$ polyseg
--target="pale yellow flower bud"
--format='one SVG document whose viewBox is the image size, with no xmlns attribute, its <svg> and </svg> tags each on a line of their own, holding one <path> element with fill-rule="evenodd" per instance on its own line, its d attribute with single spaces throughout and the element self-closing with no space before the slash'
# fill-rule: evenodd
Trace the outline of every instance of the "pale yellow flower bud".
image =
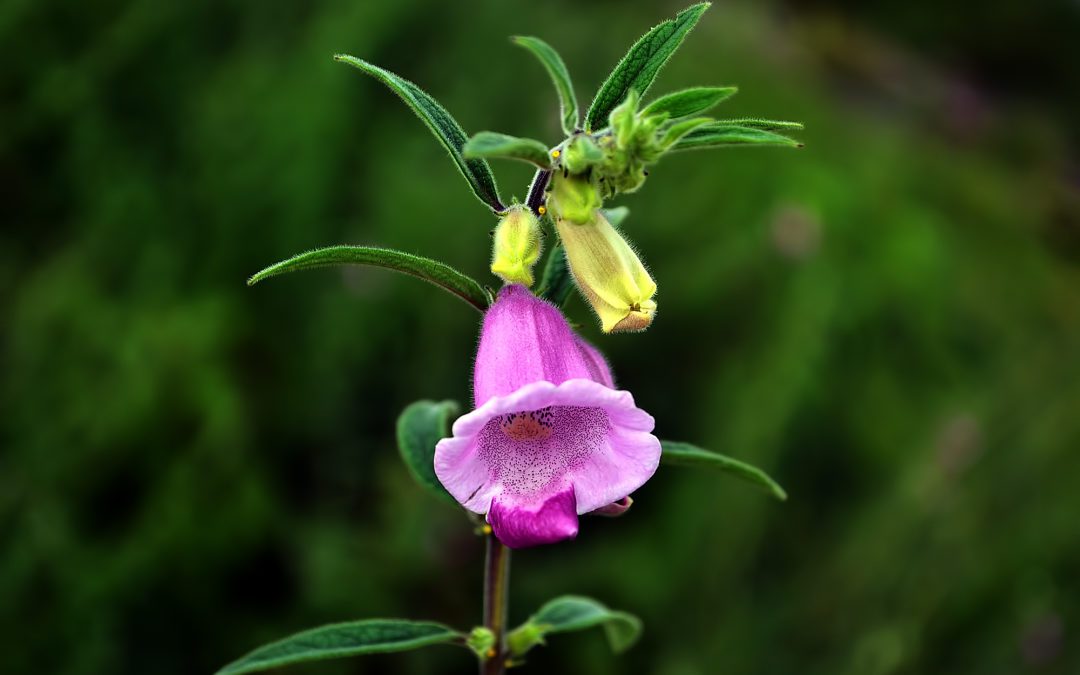
<svg viewBox="0 0 1080 675">
<path fill-rule="evenodd" d="M 562 218 L 556 219 L 556 227 L 565 249 L 570 269 L 577 285 L 598 316 L 604 332 L 640 331 L 648 327 L 652 322 L 657 306 L 653 298 L 657 286 L 636 254 L 619 232 L 596 210 L 588 222 L 581 224 Z"/>
<path fill-rule="evenodd" d="M 528 207 L 517 205 L 510 208 L 506 216 L 501 219 L 493 232 L 493 255 L 490 271 L 508 283 L 518 283 L 530 287 L 534 281 L 532 269 L 541 254 L 541 230 L 537 219 Z"/>
</svg>

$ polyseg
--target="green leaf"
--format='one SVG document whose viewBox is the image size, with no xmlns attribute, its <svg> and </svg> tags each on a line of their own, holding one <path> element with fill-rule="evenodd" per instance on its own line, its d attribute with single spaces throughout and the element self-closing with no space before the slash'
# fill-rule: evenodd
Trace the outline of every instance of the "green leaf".
<svg viewBox="0 0 1080 675">
<path fill-rule="evenodd" d="M 609 223 L 615 227 L 618 227 L 629 215 L 630 211 L 628 207 L 624 206 L 617 207 L 604 209 L 599 209 Z"/>
<path fill-rule="evenodd" d="M 769 131 L 744 126 L 720 123 L 714 123 L 697 128 L 682 138 L 671 147 L 673 151 L 744 145 L 763 145 L 793 147 L 802 147 L 801 143 L 788 137 Z"/>
<path fill-rule="evenodd" d="M 458 415 L 460 408 L 457 402 L 450 400 L 438 402 L 427 400 L 422 400 L 413 403 L 405 408 L 398 418 L 396 429 L 399 451 L 409 471 L 418 482 L 433 493 L 455 505 L 457 501 L 447 492 L 437 477 L 434 470 L 434 450 L 438 441 L 449 436 L 450 421 Z"/>
<path fill-rule="evenodd" d="M 759 118 L 739 118 L 737 119 L 724 119 L 716 120 L 716 125 L 732 125 L 768 131 L 781 131 L 785 130 L 796 131 L 800 131 L 804 129 L 804 125 L 797 122 L 765 119 Z"/>
<path fill-rule="evenodd" d="M 484 131 L 478 133 L 466 142 L 463 148 L 463 155 L 467 158 L 502 158 L 519 160 L 529 162 L 543 169 L 548 169 L 551 165 L 551 158 L 548 148 L 542 142 L 532 139 L 516 137 L 489 131 Z"/>
<path fill-rule="evenodd" d="M 390 249 L 371 247 L 342 245 L 323 248 L 303 253 L 265 268 L 248 279 L 248 286 L 253 285 L 267 278 L 289 272 L 345 264 L 368 265 L 390 269 L 415 276 L 443 288 L 484 312 L 490 303 L 490 297 L 477 281 L 438 261 Z"/>
<path fill-rule="evenodd" d="M 560 307 L 564 306 L 573 289 L 573 280 L 569 270 L 565 250 L 561 244 L 556 244 L 551 249 L 546 261 L 540 283 L 537 289 L 537 295 Z"/>
<path fill-rule="evenodd" d="M 694 130 L 712 122 L 712 118 L 694 118 L 674 123 L 668 127 L 659 142 L 660 147 L 666 149 Z"/>
<path fill-rule="evenodd" d="M 768 491 L 776 498 L 782 501 L 787 500 L 787 495 L 783 488 L 764 472 L 756 467 L 720 454 L 705 450 L 687 443 L 668 441 L 661 441 L 662 452 L 661 461 L 665 465 L 702 467 L 718 469 L 748 481 Z"/>
<path fill-rule="evenodd" d="M 541 39 L 529 36 L 516 36 L 511 38 L 513 42 L 527 49 L 536 56 L 547 71 L 559 95 L 562 127 L 567 136 L 571 134 L 579 127 L 578 104 L 570 76 L 563 60 L 553 48 Z"/>
<path fill-rule="evenodd" d="M 436 644 L 461 643 L 464 637 L 461 633 L 439 623 L 373 619 L 329 625 L 301 632 L 276 642 L 260 647 L 218 671 L 218 675 L 236 675 L 261 671 L 298 663 L 367 654 L 403 651 Z"/>
<path fill-rule="evenodd" d="M 416 85 L 395 74 L 353 56 L 338 53 L 334 59 L 352 66 L 380 80 L 398 95 L 426 125 L 449 153 L 456 166 L 469 183 L 475 195 L 495 212 L 502 212 L 505 208 L 499 197 L 494 176 L 487 162 L 482 159 L 465 159 L 460 151 L 466 141 L 467 135 L 451 114 L 433 98 Z"/>
<path fill-rule="evenodd" d="M 625 612 L 612 610 L 595 600 L 581 596 L 566 595 L 556 598 L 546 603 L 524 624 L 508 635 L 508 643 L 513 647 L 515 642 L 520 643 L 522 652 L 543 641 L 543 635 L 583 630 L 599 625 L 603 627 L 613 652 L 620 653 L 631 647 L 638 639 L 642 630 L 641 621 L 635 616 Z"/>
<path fill-rule="evenodd" d="M 642 112 L 643 116 L 662 114 L 666 113 L 671 119 L 699 114 L 713 107 L 724 100 L 734 95 L 737 91 L 737 87 L 696 87 L 674 92 L 663 96 L 650 103 Z"/>
<path fill-rule="evenodd" d="M 586 116 L 586 130 L 590 131 L 604 127 L 612 110 L 622 102 L 632 88 L 641 96 L 646 93 L 659 71 L 711 4 L 706 2 L 691 6 L 670 19 L 656 26 L 638 40 L 613 70 L 594 97 Z"/>
</svg>

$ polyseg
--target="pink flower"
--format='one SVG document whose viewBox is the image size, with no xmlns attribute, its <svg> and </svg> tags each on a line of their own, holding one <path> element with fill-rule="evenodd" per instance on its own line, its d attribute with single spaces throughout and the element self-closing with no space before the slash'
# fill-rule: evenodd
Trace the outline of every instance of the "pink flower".
<svg viewBox="0 0 1080 675">
<path fill-rule="evenodd" d="M 620 502 L 652 476 L 660 459 L 660 442 L 651 433 L 655 420 L 636 406 L 630 392 L 616 390 L 609 367 L 600 352 L 574 333 L 558 308 L 532 295 L 524 286 L 507 285 L 485 315 L 474 371 L 474 410 L 455 421 L 452 436 L 437 443 L 434 461 L 436 474 L 448 491 L 468 510 L 485 515 L 497 538 L 514 549 L 576 537 L 579 515 Z"/>
</svg>

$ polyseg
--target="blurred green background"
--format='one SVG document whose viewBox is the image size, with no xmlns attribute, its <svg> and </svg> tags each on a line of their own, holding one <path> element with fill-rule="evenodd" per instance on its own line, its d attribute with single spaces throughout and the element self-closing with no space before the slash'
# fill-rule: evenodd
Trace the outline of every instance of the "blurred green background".
<svg viewBox="0 0 1080 675">
<path fill-rule="evenodd" d="M 415 80 L 445 104 L 464 126 L 558 141 L 555 95 L 538 63 L 505 37 L 535 33 L 562 51 L 584 102 L 633 40 L 682 2 L 292 2 L 105 0 L 64 3 L 9 0 L 0 7 L 0 370 L 0 673 L 208 673 L 262 642 L 317 624 L 370 616 L 429 618 L 468 628 L 480 621 L 481 545 L 462 516 L 413 485 L 393 448 L 396 413 L 415 398 L 467 398 L 478 314 L 432 287 L 393 273 L 364 269 L 304 273 L 245 288 L 246 275 L 296 252 L 333 243 L 379 244 L 439 258 L 485 281 L 491 218 L 418 120 L 381 84 L 329 59 L 337 50 L 355 54 Z M 518 621 L 554 594 L 585 593 L 644 618 L 645 638 L 627 655 L 612 658 L 599 631 L 552 638 L 527 672 L 701 674 L 1074 673 L 1080 671 L 1080 172 L 1074 124 L 1080 91 L 1080 4 L 992 0 L 969 12 L 923 1 L 868 3 L 820 1 L 717 3 L 661 75 L 651 94 L 696 84 L 740 85 L 722 113 L 803 120 L 805 150 L 743 149 L 673 155 L 656 167 L 623 226 L 659 279 L 660 316 L 645 335 L 601 336 L 579 298 L 568 309 L 612 361 L 621 382 L 658 421 L 658 436 L 694 442 L 767 467 L 792 494 L 785 505 L 724 477 L 668 468 L 642 489 L 628 518 L 586 520 L 578 541 L 515 555 L 511 613 Z M 467 651 L 442 648 L 289 669 L 303 673 L 471 673 L 475 667 Z M 503 196 L 524 198 L 529 169 L 497 163 Z"/>
</svg>

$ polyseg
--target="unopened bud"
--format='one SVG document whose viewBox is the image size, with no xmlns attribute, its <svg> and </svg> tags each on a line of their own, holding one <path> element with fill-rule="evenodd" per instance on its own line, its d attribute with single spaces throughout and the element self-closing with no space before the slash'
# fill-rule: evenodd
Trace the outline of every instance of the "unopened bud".
<svg viewBox="0 0 1080 675">
<path fill-rule="evenodd" d="M 579 134 L 572 138 L 567 145 L 562 157 L 562 164 L 570 174 L 579 174 L 598 164 L 604 160 L 604 154 L 596 143 L 587 135 Z"/>
<path fill-rule="evenodd" d="M 534 281 L 532 269 L 541 254 L 541 232 L 538 220 L 529 208 L 516 204 L 499 222 L 494 231 L 493 253 L 491 271 L 507 283 L 517 283 L 530 287 Z"/>
<path fill-rule="evenodd" d="M 591 181 L 584 176 L 576 175 L 565 176 L 557 174 L 553 180 L 549 203 L 555 211 L 556 219 L 564 219 L 573 223 L 582 224 L 590 222 L 595 212 L 601 205 L 602 201 L 598 191 Z"/>
<path fill-rule="evenodd" d="M 556 219 L 556 226 L 566 252 L 568 262 L 575 282 L 599 318 L 604 333 L 645 330 L 651 323 L 657 308 L 655 300 L 656 285 L 636 254 L 619 232 L 605 219 L 601 212 L 595 210 L 590 221 L 580 224 L 562 218 Z"/>
</svg>

